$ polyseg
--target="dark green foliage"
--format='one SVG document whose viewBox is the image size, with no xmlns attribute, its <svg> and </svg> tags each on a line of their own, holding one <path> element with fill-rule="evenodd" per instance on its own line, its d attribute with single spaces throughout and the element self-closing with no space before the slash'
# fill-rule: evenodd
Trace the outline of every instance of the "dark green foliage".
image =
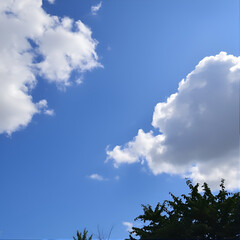
<svg viewBox="0 0 240 240">
<path fill-rule="evenodd" d="M 88 230 L 87 232 L 86 227 L 83 232 L 84 233 L 82 233 L 78 231 L 77 232 L 77 238 L 73 236 L 73 239 L 76 240 L 92 240 L 93 236 L 93 234 L 89 237 L 87 237 Z M 108 236 L 106 239 L 104 232 L 99 230 L 101 229 L 98 226 L 98 234 L 96 236 L 98 240 L 109 240 L 113 229 L 113 226 L 112 226 L 108 234 Z"/>
<path fill-rule="evenodd" d="M 135 220 L 141 220 L 145 225 L 141 228 L 133 227 L 129 237 L 130 240 L 134 240 L 133 234 L 142 240 L 159 239 L 172 239 L 193 240 L 197 239 L 206 240 L 240 239 L 240 193 L 230 193 L 225 190 L 224 180 L 221 181 L 220 190 L 218 194 L 214 196 L 206 183 L 202 185 L 203 192 L 202 194 L 198 192 L 199 184 L 193 186 L 190 180 L 187 180 L 187 184 L 190 189 L 189 195 L 182 194 L 181 197 L 177 197 L 170 193 L 173 201 L 164 201 L 163 204 L 158 203 L 154 210 L 150 205 L 142 205 L 143 209 L 143 214 L 137 217 Z"/>
<path fill-rule="evenodd" d="M 87 232 L 86 227 L 83 232 L 82 234 L 80 231 L 80 234 L 78 230 L 77 232 L 77 238 L 75 237 L 72 238 L 75 240 L 92 240 L 93 235 L 91 235 L 88 239 L 87 236 L 88 230 Z"/>
</svg>

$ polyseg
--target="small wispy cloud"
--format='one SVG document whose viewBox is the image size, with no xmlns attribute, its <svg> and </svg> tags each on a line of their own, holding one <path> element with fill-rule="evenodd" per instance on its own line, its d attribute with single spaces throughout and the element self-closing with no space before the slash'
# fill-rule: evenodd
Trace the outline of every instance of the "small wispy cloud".
<svg viewBox="0 0 240 240">
<path fill-rule="evenodd" d="M 54 110 L 52 109 L 48 109 L 44 111 L 44 114 L 51 116 L 54 116 L 55 114 Z"/>
<path fill-rule="evenodd" d="M 83 77 L 82 76 L 80 77 L 76 80 L 76 84 L 79 85 L 83 83 Z"/>
<path fill-rule="evenodd" d="M 126 226 L 126 231 L 131 232 L 132 231 L 133 223 L 129 222 L 125 222 L 121 223 L 125 226 Z"/>
<path fill-rule="evenodd" d="M 97 15 L 97 13 L 100 9 L 102 5 L 102 0 L 100 3 L 91 7 L 91 11 L 92 15 Z"/>
<path fill-rule="evenodd" d="M 47 1 L 51 4 L 54 4 L 55 0 L 49 0 Z"/>
<path fill-rule="evenodd" d="M 107 180 L 104 178 L 104 177 L 96 173 L 94 174 L 92 174 L 88 177 L 94 180 L 101 181 Z"/>
<path fill-rule="evenodd" d="M 54 114 L 54 110 L 52 109 L 50 109 L 48 108 L 48 104 L 46 100 L 44 99 L 40 101 L 36 104 L 36 105 L 38 109 L 38 112 L 41 113 L 51 116 L 55 115 Z"/>
</svg>

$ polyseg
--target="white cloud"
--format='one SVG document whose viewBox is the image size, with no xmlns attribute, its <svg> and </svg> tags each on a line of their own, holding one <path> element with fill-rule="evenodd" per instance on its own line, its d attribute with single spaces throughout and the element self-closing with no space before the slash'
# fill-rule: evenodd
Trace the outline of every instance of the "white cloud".
<svg viewBox="0 0 240 240">
<path fill-rule="evenodd" d="M 96 173 L 94 174 L 92 174 L 88 177 L 94 180 L 102 181 L 107 179 L 104 178 L 104 177 Z"/>
<path fill-rule="evenodd" d="M 213 189 L 217 189 L 220 183 L 221 178 L 226 179 L 226 187 L 231 190 L 239 188 L 240 184 L 239 147 L 239 93 L 240 71 L 240 58 L 222 52 L 218 55 L 204 58 L 188 76 L 180 82 L 177 93 L 171 95 L 166 102 L 161 102 L 157 104 L 154 111 L 152 124 L 154 128 L 159 129 L 159 135 L 154 136 L 153 132 L 146 133 L 140 129 L 137 135 L 133 140 L 122 147 L 118 146 L 114 147 L 113 150 L 107 150 L 108 160 L 112 158 L 115 168 L 124 163 L 131 163 L 140 162 L 143 158 L 154 175 L 163 173 L 174 174 L 178 174 L 185 178 L 187 176 L 192 178 L 194 183 L 198 182 L 202 183 L 206 180 Z"/>
<path fill-rule="evenodd" d="M 91 38 L 91 30 L 87 27 L 79 20 L 74 24 L 76 31 L 72 32 L 73 24 L 71 19 L 64 17 L 61 22 L 59 20 L 54 23 L 55 27 L 50 29 L 45 32 L 44 36 L 38 41 L 39 47 L 39 52 L 45 56 L 45 60 L 37 64 L 41 75 L 45 76 L 49 81 L 58 83 L 66 85 L 66 86 L 70 84 L 69 79 L 71 72 L 74 69 L 83 72 L 101 66 L 97 61 L 98 58 L 95 50 L 97 42 Z"/>
<path fill-rule="evenodd" d="M 123 222 L 123 225 L 126 226 L 126 231 L 131 232 L 132 231 L 133 223 L 129 222 Z"/>
<path fill-rule="evenodd" d="M 100 3 L 91 7 L 91 11 L 92 15 L 96 15 L 97 13 L 100 9 L 102 5 L 102 2 L 98 2 Z"/>
<path fill-rule="evenodd" d="M 98 58 L 95 49 L 98 43 L 91 36 L 91 30 L 79 20 L 75 22 L 71 19 L 67 17 L 61 18 L 47 14 L 43 9 L 41 0 L 21 0 L 17 1 L 11 0 L 0 0 L 0 52 L 1 56 L 0 61 L 0 134 L 5 133 L 9 134 L 29 124 L 34 114 L 43 113 L 50 115 L 55 113 L 45 107 L 41 112 L 39 109 L 41 102 L 35 103 L 32 98 L 31 91 L 37 84 L 37 76 L 38 74 L 46 78 L 48 82 L 53 82 L 60 86 L 67 86 L 71 84 L 70 76 L 73 70 L 83 72 L 101 66 L 98 62 Z"/>
<path fill-rule="evenodd" d="M 46 100 L 44 99 L 40 101 L 36 104 L 38 111 L 38 113 L 43 113 L 47 115 L 53 116 L 54 114 L 54 110 L 50 109 L 48 109 L 48 104 Z"/>
<path fill-rule="evenodd" d="M 44 112 L 44 114 L 51 116 L 53 116 L 55 113 L 53 109 L 45 109 Z"/>
<path fill-rule="evenodd" d="M 75 80 L 77 81 L 75 81 L 77 85 L 79 85 L 83 83 L 83 77 L 81 76 L 77 79 Z"/>
<path fill-rule="evenodd" d="M 51 4 L 54 4 L 55 0 L 49 0 L 47 1 Z"/>
</svg>

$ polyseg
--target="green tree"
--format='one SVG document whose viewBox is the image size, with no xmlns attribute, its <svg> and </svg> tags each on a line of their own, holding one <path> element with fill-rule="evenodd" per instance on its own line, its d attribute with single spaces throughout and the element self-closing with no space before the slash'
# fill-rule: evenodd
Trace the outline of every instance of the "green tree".
<svg viewBox="0 0 240 240">
<path fill-rule="evenodd" d="M 77 239 L 74 235 L 73 238 L 75 240 L 92 240 L 93 236 L 93 234 L 89 237 L 87 237 L 88 231 L 86 229 L 86 227 L 83 232 L 84 233 L 77 231 Z M 102 232 L 99 227 L 99 225 L 97 229 L 98 231 L 97 235 L 96 233 L 96 238 L 99 240 L 109 240 L 113 229 L 113 225 L 110 229 L 109 234 L 108 232 L 108 237 L 105 237 L 105 235 L 102 229 Z"/>
<path fill-rule="evenodd" d="M 83 232 L 84 233 L 82 233 L 78 231 L 77 232 L 77 238 L 73 236 L 73 239 L 76 240 L 92 240 L 93 235 L 92 235 L 89 237 L 87 237 L 88 230 L 87 232 L 86 227 Z"/>
<path fill-rule="evenodd" d="M 199 184 L 193 185 L 191 181 L 187 179 L 187 184 L 190 190 L 189 195 L 182 194 L 179 198 L 170 193 L 172 200 L 164 201 L 163 204 L 158 203 L 154 209 L 149 205 L 142 205 L 143 209 L 143 214 L 134 219 L 144 222 L 144 226 L 140 228 L 133 227 L 129 237 L 131 240 L 135 240 L 134 235 L 142 240 L 159 239 L 183 239 L 181 240 L 198 239 L 205 240 L 240 239 L 240 193 L 230 193 L 225 190 L 224 182 L 223 178 L 220 185 L 220 190 L 217 195 L 213 195 L 207 183 L 204 183 L 202 187 L 203 193 L 199 193 Z"/>
</svg>

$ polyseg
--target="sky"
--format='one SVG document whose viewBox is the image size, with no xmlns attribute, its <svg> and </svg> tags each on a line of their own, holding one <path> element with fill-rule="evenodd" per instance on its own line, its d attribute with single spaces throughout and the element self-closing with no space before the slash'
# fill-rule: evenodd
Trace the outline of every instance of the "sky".
<svg viewBox="0 0 240 240">
<path fill-rule="evenodd" d="M 142 213 L 141 204 L 156 204 L 170 198 L 169 192 L 178 195 L 189 192 L 184 179 L 189 178 L 195 183 L 207 182 L 213 191 L 217 191 L 222 177 L 229 191 L 239 191 L 240 168 L 239 161 L 239 95 L 240 67 L 239 0 L 130 0 L 88 0 L 0 0 L 0 160 L 0 239 L 71 239 L 76 232 L 85 228 L 96 237 L 98 227 L 107 236 L 112 227 L 111 239 L 122 239 L 128 237 L 128 230 L 139 224 L 133 219 Z"/>
</svg>

